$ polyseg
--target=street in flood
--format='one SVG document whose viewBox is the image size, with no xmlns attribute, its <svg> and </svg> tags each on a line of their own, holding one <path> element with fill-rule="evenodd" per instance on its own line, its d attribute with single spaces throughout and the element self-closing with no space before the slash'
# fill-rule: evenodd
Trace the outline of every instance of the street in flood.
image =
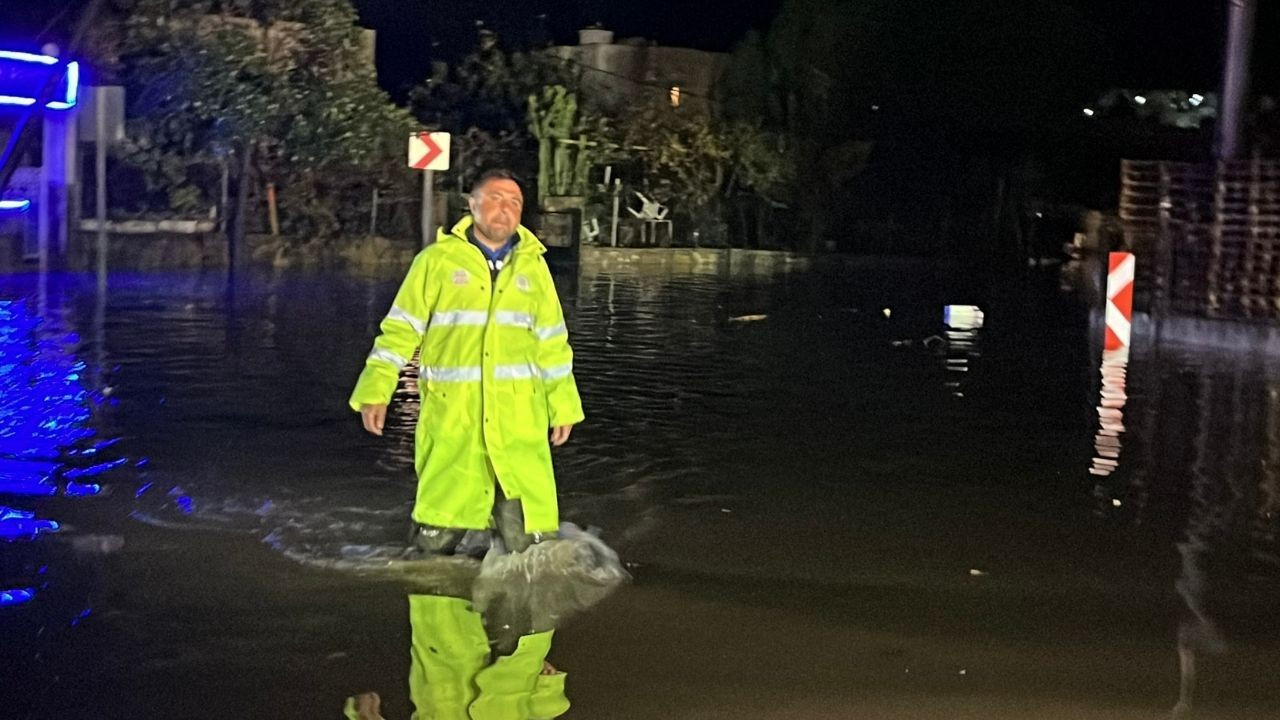
<svg viewBox="0 0 1280 720">
<path fill-rule="evenodd" d="M 1268 718 L 1280 710 L 1273 674 L 1280 648 L 1275 599 L 1280 572 L 1280 366 L 1265 351 L 1222 353 L 1186 334 L 1159 342 L 1139 322 L 1129 358 L 1104 363 L 1102 328 L 1048 277 L 1030 276 L 1004 292 L 980 292 L 931 263 L 866 261 L 759 275 L 554 272 L 570 331 L 587 421 L 554 456 L 564 520 L 582 529 L 579 576 L 531 601 L 567 611 L 552 633 L 534 634 L 542 700 L 562 709 L 548 685 L 561 687 L 570 718 L 870 717 L 1099 718 L 1161 717 Z M 438 685 L 418 682 L 437 642 L 500 684 L 504 676 L 459 648 L 513 640 L 474 613 L 481 562 L 464 558 L 406 559 L 417 398 L 411 369 L 404 374 L 382 439 L 363 434 L 345 399 L 400 278 L 278 272 L 226 276 L 116 273 L 102 292 L 92 275 L 6 276 L 0 283 L 3 318 L 3 606 L 6 714 L 13 717 L 339 717 L 346 711 L 403 718 Z M 528 586 L 485 595 L 482 606 L 514 608 L 538 592 Z M 513 624 L 537 625 L 528 605 Z"/>
</svg>

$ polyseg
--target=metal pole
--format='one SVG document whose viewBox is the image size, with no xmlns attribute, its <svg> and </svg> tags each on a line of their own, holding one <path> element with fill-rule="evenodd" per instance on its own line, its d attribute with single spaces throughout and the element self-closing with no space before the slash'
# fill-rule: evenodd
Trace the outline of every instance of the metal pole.
<svg viewBox="0 0 1280 720">
<path fill-rule="evenodd" d="M 620 197 L 621 181 L 615 178 L 613 186 L 612 218 L 611 235 L 611 247 L 617 247 L 620 203 Z"/>
<path fill-rule="evenodd" d="M 227 214 L 227 210 L 229 206 L 229 171 L 228 156 L 224 153 L 221 158 L 221 168 L 220 191 L 218 211 L 219 227 L 224 234 L 229 232 L 229 226 Z"/>
<path fill-rule="evenodd" d="M 1217 130 L 1217 155 L 1220 160 L 1234 159 L 1240 155 L 1243 123 L 1242 116 L 1249 88 L 1249 71 L 1256 6 L 1256 0 L 1231 0 L 1228 4 L 1227 41 L 1222 84 L 1221 105 L 1219 109 L 1220 121 Z"/>
<path fill-rule="evenodd" d="M 95 104 L 95 162 L 96 184 L 95 190 L 96 198 L 97 232 L 97 265 L 100 284 L 104 284 L 107 268 L 108 237 L 107 232 L 107 156 L 106 121 L 105 116 L 106 104 L 99 95 Z"/>
<path fill-rule="evenodd" d="M 64 167 L 59 183 L 59 197 L 58 204 L 60 220 L 57 238 L 57 255 L 63 258 L 67 255 L 69 239 L 72 227 L 78 230 L 79 205 L 81 201 L 78 191 L 80 181 L 78 156 L 79 106 L 67 111 L 65 131 L 62 139 L 64 146 L 63 155 Z"/>
<path fill-rule="evenodd" d="M 98 264 L 97 283 L 94 309 L 93 324 L 96 364 L 95 372 L 96 378 L 96 386 L 100 391 L 106 388 L 105 314 L 107 299 L 107 291 L 106 266 L 105 262 L 100 260 Z"/>
<path fill-rule="evenodd" d="M 433 195 L 434 177 L 434 171 L 426 170 L 423 175 L 423 197 L 421 222 L 422 230 L 422 243 L 424 248 L 434 240 L 434 200 Z"/>
<path fill-rule="evenodd" d="M 94 319 L 94 325 L 97 365 L 97 387 L 101 390 L 105 388 L 105 312 L 108 288 L 107 277 L 107 193 L 106 189 L 107 149 L 105 108 L 104 93 L 99 89 L 95 95 L 94 109 L 95 165 L 95 185 L 97 230 L 97 288 Z"/>
<path fill-rule="evenodd" d="M 268 211 L 268 217 L 270 230 L 273 237 L 278 237 L 280 233 L 279 230 L 279 225 L 276 190 L 274 183 L 268 182 L 267 187 Z"/>
<path fill-rule="evenodd" d="M 52 182 L 51 152 L 54 136 L 51 120 L 45 118 L 43 124 L 43 148 L 39 179 L 39 185 L 35 207 L 37 213 L 37 252 L 39 272 L 42 276 L 48 272 L 49 251 L 51 230 L 51 199 L 50 186 Z"/>
</svg>

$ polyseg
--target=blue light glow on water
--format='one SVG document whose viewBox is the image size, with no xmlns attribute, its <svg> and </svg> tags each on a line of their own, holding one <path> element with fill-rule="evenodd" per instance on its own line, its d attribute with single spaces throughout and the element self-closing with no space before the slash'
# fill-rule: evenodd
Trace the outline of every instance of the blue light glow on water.
<svg viewBox="0 0 1280 720">
<path fill-rule="evenodd" d="M 127 458 L 120 458 L 115 460 L 98 464 L 85 468 L 79 468 L 66 471 L 63 475 L 65 478 L 78 480 L 99 475 L 117 467 L 120 467 L 128 462 Z"/>
<path fill-rule="evenodd" d="M 31 601 L 34 597 L 36 592 L 34 588 L 21 588 L 15 589 L 0 590 L 0 607 L 21 605 Z"/>
<path fill-rule="evenodd" d="M 86 467 L 68 467 L 66 462 L 75 458 L 96 459 L 119 439 L 101 439 L 92 444 L 84 443 L 95 435 L 90 425 L 92 406 L 103 399 L 86 388 L 87 366 L 75 356 L 80 338 L 77 334 L 48 326 L 25 301 L 0 300 L 0 494 L 37 497 L 56 495 L 63 481 L 64 494 L 70 497 L 94 496 L 102 493 L 102 485 L 94 479 L 131 461 L 125 458 L 102 460 Z"/>
<path fill-rule="evenodd" d="M 101 485 L 95 483 L 83 484 L 72 481 L 68 481 L 65 487 L 65 495 L 69 497 L 86 497 L 98 495 L 103 491 Z"/>
<path fill-rule="evenodd" d="M 120 442 L 120 438 L 112 438 L 98 443 L 91 447 L 85 448 L 78 452 L 79 455 L 90 456 L 95 455 L 103 450 L 108 448 Z"/>
<path fill-rule="evenodd" d="M 0 459 L 0 494 L 36 497 L 56 495 L 57 491 L 56 485 L 51 484 L 46 481 L 57 466 L 45 463 L 17 463 Z M 49 467 L 48 473 L 42 472 L 39 468 Z"/>
<path fill-rule="evenodd" d="M 86 426 L 90 418 L 89 393 L 79 380 L 86 366 L 66 350 L 71 340 L 64 336 L 43 337 L 37 332 L 41 320 L 22 302 L 0 301 L 0 458 L 27 460 L 52 460 L 59 457 L 63 449 L 94 434 Z M 25 474 L 28 481 L 52 468 L 34 466 Z"/>
<path fill-rule="evenodd" d="M 26 511 L 0 506 L 0 541 L 32 540 L 40 534 L 57 532 L 60 528 L 59 522 L 35 517 L 34 512 Z"/>
</svg>

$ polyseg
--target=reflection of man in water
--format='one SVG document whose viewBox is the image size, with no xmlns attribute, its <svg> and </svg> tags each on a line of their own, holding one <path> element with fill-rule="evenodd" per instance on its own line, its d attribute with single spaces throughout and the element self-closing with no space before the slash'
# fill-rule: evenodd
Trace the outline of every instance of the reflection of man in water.
<svg viewBox="0 0 1280 720">
<path fill-rule="evenodd" d="M 409 595 L 411 634 L 410 696 L 416 711 L 414 717 L 447 720 L 550 720 L 566 713 L 570 705 L 565 693 L 566 674 L 558 671 L 546 660 L 554 631 L 536 633 L 511 629 L 506 619 L 482 618 L 467 598 L 434 595 Z M 381 720 L 380 699 L 374 692 L 348 699 L 346 713 L 351 720 Z"/>
<path fill-rule="evenodd" d="M 563 715 L 570 706 L 565 694 L 566 675 L 546 661 L 555 631 L 573 616 L 598 604 L 629 578 L 614 552 L 597 537 L 566 522 L 560 536 L 519 553 L 489 553 L 481 564 L 449 562 L 418 582 L 416 594 L 409 595 L 411 635 L 410 693 L 419 720 L 545 720 Z M 380 700 L 374 692 L 350 698 L 346 710 L 349 720 L 381 720 Z"/>
<path fill-rule="evenodd" d="M 414 595 L 409 598 L 412 643 L 410 694 L 419 716 L 444 718 L 469 717 L 473 720 L 515 720 L 553 718 L 565 713 L 570 705 L 565 695 L 565 674 L 556 671 L 546 662 L 554 631 L 526 634 L 508 631 L 505 635 L 494 633 L 495 645 L 491 648 L 484 617 L 474 611 L 469 600 L 433 595 Z M 500 619 L 489 618 L 490 628 L 503 623 Z"/>
<path fill-rule="evenodd" d="M 362 415 L 365 430 L 380 436 L 400 370 L 419 352 L 421 409 L 415 437 L 415 462 L 419 485 L 413 511 L 415 547 L 431 554 L 452 554 L 467 530 L 484 530 L 494 521 L 508 550 L 519 551 L 557 532 L 559 520 L 550 447 L 564 444 L 583 417 L 562 310 L 544 256 L 547 248 L 519 222 L 523 206 L 522 190 L 507 170 L 485 172 L 470 190 L 470 214 L 416 257 L 386 317 L 349 402 Z"/>
</svg>

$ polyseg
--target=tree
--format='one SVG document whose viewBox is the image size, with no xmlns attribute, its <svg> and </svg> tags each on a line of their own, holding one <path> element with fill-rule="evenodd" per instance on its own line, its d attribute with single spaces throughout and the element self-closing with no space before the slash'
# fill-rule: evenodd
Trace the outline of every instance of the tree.
<svg viewBox="0 0 1280 720">
<path fill-rule="evenodd" d="M 443 67 L 410 92 L 410 109 L 415 117 L 428 126 L 455 133 L 464 133 L 472 127 L 490 133 L 512 132 L 526 134 L 528 96 L 550 86 L 563 86 L 572 91 L 578 87 L 578 71 L 560 59 L 543 53 L 507 52 L 494 32 L 481 28 L 476 47 L 453 68 Z"/>
<path fill-rule="evenodd" d="M 675 112 L 662 108 L 653 108 L 632 117 L 623 126 L 622 145 L 639 157 L 644 173 L 645 182 L 653 196 L 662 203 L 678 199 L 687 208 L 706 208 L 717 197 L 726 179 L 731 152 L 724 136 L 706 115 Z"/>
<path fill-rule="evenodd" d="M 767 131 L 758 124 L 726 121 L 707 113 L 689 113 L 669 108 L 655 107 L 620 121 L 621 134 L 616 146 L 627 156 L 638 160 L 647 194 L 660 202 L 671 205 L 674 212 L 690 219 L 705 234 L 718 234 L 724 211 L 723 200 L 728 197 L 745 195 L 753 198 L 759 214 L 766 207 L 790 204 L 794 196 L 795 171 L 793 150 L 785 134 Z"/>
<path fill-rule="evenodd" d="M 414 114 L 426 123 L 462 136 L 469 156 L 479 159 L 506 158 L 506 163 L 530 168 L 537 157 L 539 195 L 591 195 L 587 176 L 592 165 L 628 165 L 640 171 L 638 182 L 644 191 L 700 225 L 718 221 L 725 196 L 749 195 L 766 204 L 790 203 L 794 181 L 794 144 L 786 133 L 757 122 L 731 120 L 719 115 L 656 104 L 648 108 L 627 107 L 627 114 L 610 115 L 595 103 L 580 81 L 578 68 L 553 55 L 504 52 L 495 35 L 482 29 L 476 49 L 454 69 L 440 69 L 410 95 Z M 529 161 L 510 161 L 518 155 Z M 460 163 L 466 172 L 471 163 Z"/>
<path fill-rule="evenodd" d="M 1094 26 L 1065 0 L 998 0 L 978 5 L 958 0 L 788 0 L 766 33 L 748 35 L 734 53 L 722 84 L 721 99 L 728 118 L 762 122 L 766 129 L 787 133 L 796 151 L 797 182 L 816 190 L 798 197 L 811 242 L 852 236 L 844 227 L 830 233 L 844 208 L 855 206 L 878 215 L 886 224 L 948 218 L 952 206 L 989 205 L 972 201 L 975 174 L 993 193 L 1010 174 L 1027 165 L 1025 155 L 1051 150 L 1071 141 L 1069 129 L 1103 62 Z M 851 165 L 829 161 L 847 152 L 856 159 Z M 937 228 L 920 227 L 921 238 L 938 237 Z M 865 168 L 862 177 L 848 171 Z"/>
<path fill-rule="evenodd" d="M 354 183 L 394 182 L 399 178 L 391 173 L 412 124 L 409 114 L 395 107 L 378 88 L 372 65 L 365 53 L 354 10 L 347 0 L 138 0 L 126 18 L 121 57 L 125 82 L 130 87 L 133 144 L 126 155 L 149 171 L 154 181 L 167 184 L 173 205 L 212 204 L 216 186 L 198 181 L 202 165 L 224 168 L 236 189 L 231 229 L 234 238 L 242 237 L 249 185 L 264 180 L 282 187 L 282 221 L 294 233 L 327 235 L 337 232 L 332 199 Z"/>
</svg>

